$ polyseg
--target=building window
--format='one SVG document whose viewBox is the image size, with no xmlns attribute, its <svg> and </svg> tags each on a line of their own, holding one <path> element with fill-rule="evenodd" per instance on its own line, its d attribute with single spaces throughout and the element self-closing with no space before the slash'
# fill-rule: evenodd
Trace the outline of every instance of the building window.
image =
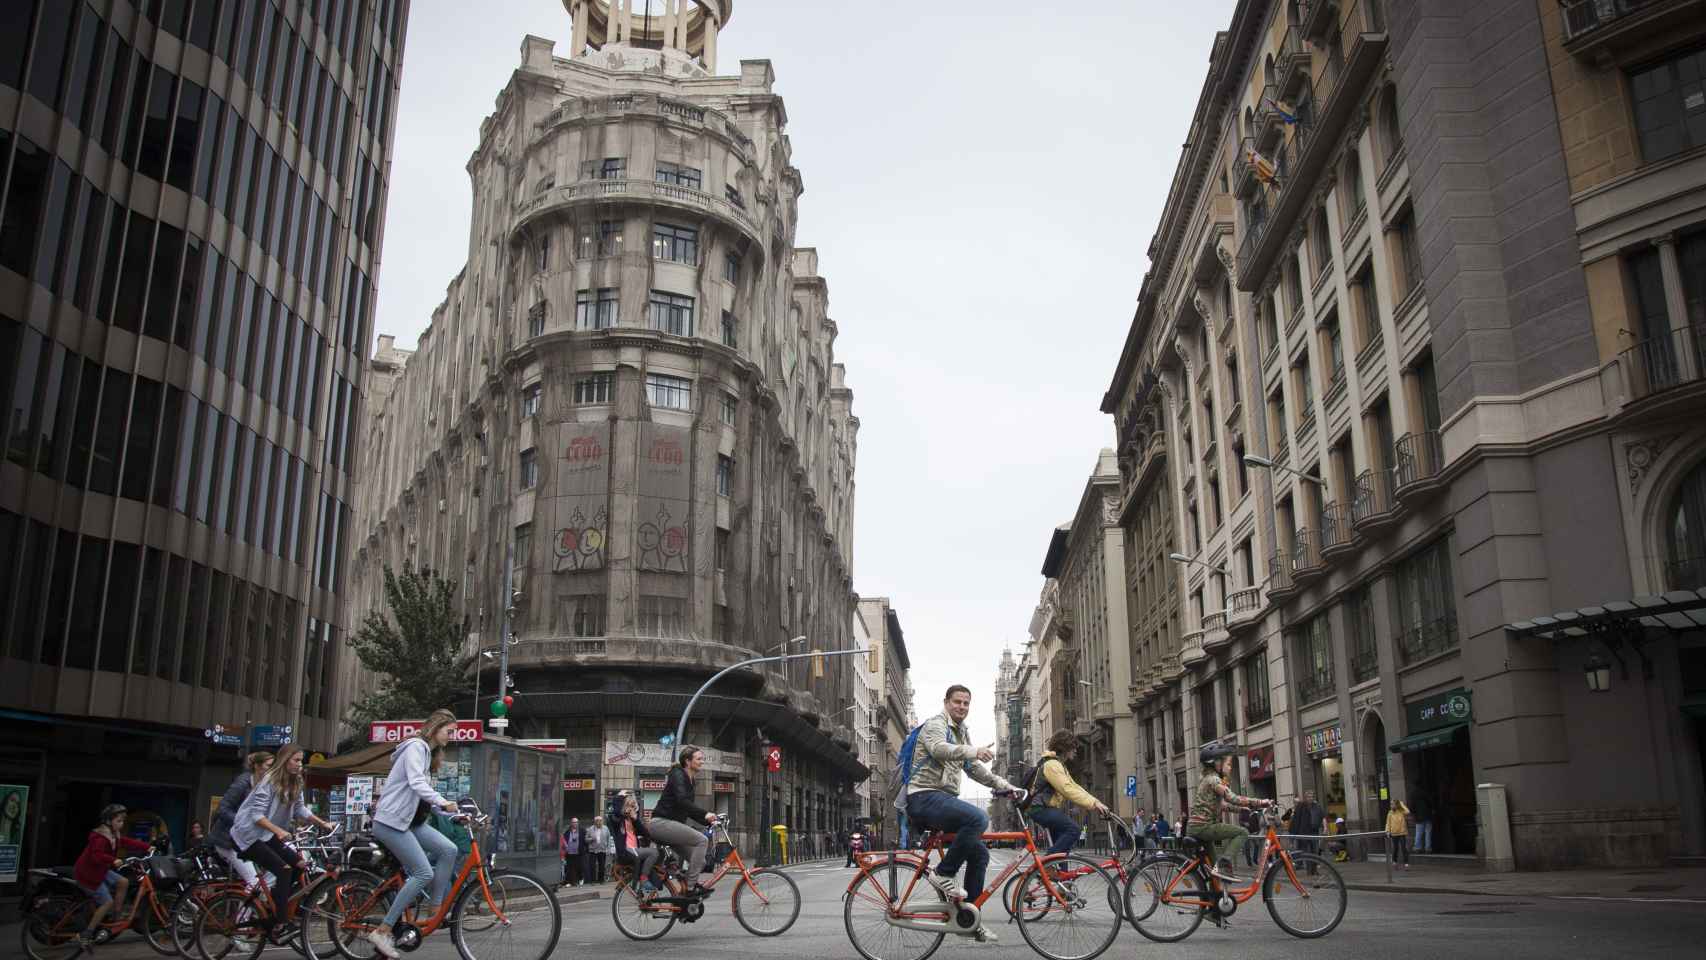
<svg viewBox="0 0 1706 960">
<path fill-rule="evenodd" d="M 1668 529 L 1667 581 L 1671 590 L 1696 589 L 1706 585 L 1706 461 L 1693 468 L 1683 480 L 1675 496 Z"/>
<path fill-rule="evenodd" d="M 1355 307 L 1357 328 L 1359 335 L 1358 347 L 1359 353 L 1382 341 L 1379 310 L 1371 266 L 1365 265 L 1351 283 L 1351 292 Z"/>
<path fill-rule="evenodd" d="M 738 398 L 732 393 L 724 392 L 720 398 L 719 415 L 722 423 L 732 426 L 736 424 L 739 402 Z"/>
<path fill-rule="evenodd" d="M 522 394 L 522 417 L 529 418 L 537 416 L 540 407 L 542 392 L 542 385 L 537 382 L 524 388 Z"/>
<path fill-rule="evenodd" d="M 578 290 L 576 296 L 576 328 L 582 330 L 596 330 L 612 328 L 617 325 L 618 307 L 617 289 L 613 288 L 599 288 L 595 290 Z"/>
<path fill-rule="evenodd" d="M 641 636 L 662 637 L 686 637 L 686 602 L 679 598 L 643 595 L 639 598 L 637 627 Z"/>
<path fill-rule="evenodd" d="M 1294 374 L 1294 383 L 1298 398 L 1297 423 L 1301 425 L 1312 417 L 1314 412 L 1313 404 L 1314 400 L 1313 387 L 1309 354 L 1306 350 L 1293 366 Z"/>
<path fill-rule="evenodd" d="M 731 283 L 738 283 L 741 260 L 739 254 L 732 252 L 725 255 L 724 279 Z"/>
<path fill-rule="evenodd" d="M 1286 294 L 1292 316 L 1296 317 L 1300 314 L 1305 306 L 1299 261 L 1295 255 L 1287 255 L 1284 273 Z"/>
<path fill-rule="evenodd" d="M 1442 538 L 1401 561 L 1394 574 L 1396 606 L 1394 624 L 1399 651 L 1405 663 L 1412 663 L 1454 648 L 1459 644 L 1447 538 Z"/>
<path fill-rule="evenodd" d="M 1643 161 L 1652 163 L 1706 144 L 1706 48 L 1699 48 L 1630 73 L 1630 88 L 1639 143 Z"/>
<path fill-rule="evenodd" d="M 1242 385 L 1240 381 L 1237 355 L 1233 353 L 1228 353 L 1225 360 L 1227 381 L 1232 405 L 1235 407 L 1241 403 Z"/>
<path fill-rule="evenodd" d="M 551 244 L 549 234 L 542 234 L 536 242 L 536 262 L 535 267 L 537 272 L 543 272 L 548 270 L 550 262 L 550 250 Z"/>
<path fill-rule="evenodd" d="M 514 530 L 513 551 L 513 566 L 517 568 L 529 567 L 531 551 L 532 523 L 517 525 Z"/>
<path fill-rule="evenodd" d="M 734 459 L 719 454 L 716 467 L 716 483 L 718 496 L 727 497 L 732 496 L 734 465 Z"/>
<path fill-rule="evenodd" d="M 528 312 L 528 329 L 530 337 L 538 337 L 544 333 L 548 309 L 548 302 L 540 301 L 532 306 Z"/>
<path fill-rule="evenodd" d="M 583 228 L 577 237 L 577 256 L 583 259 L 598 257 L 610 257 L 619 256 L 622 252 L 622 221 L 606 220 L 597 223 L 596 228 L 589 226 Z"/>
<path fill-rule="evenodd" d="M 1374 677 L 1378 672 L 1378 657 L 1374 627 L 1372 593 L 1369 586 L 1365 585 L 1348 593 L 1344 602 L 1345 621 L 1350 632 L 1350 663 L 1352 683 L 1360 683 Z"/>
<path fill-rule="evenodd" d="M 1298 698 L 1300 706 L 1331 696 L 1335 689 L 1330 629 L 1327 615 L 1324 611 L 1307 622 L 1296 636 L 1298 655 Z"/>
<path fill-rule="evenodd" d="M 731 538 L 730 531 L 718 528 L 715 534 L 715 565 L 717 570 L 727 570 L 730 566 L 731 547 L 730 542 Z"/>
<path fill-rule="evenodd" d="M 725 185 L 725 198 L 738 209 L 745 209 L 743 197 L 738 189 L 732 185 Z"/>
<path fill-rule="evenodd" d="M 1259 311 L 1265 343 L 1264 348 L 1268 351 L 1277 351 L 1281 343 L 1277 309 L 1274 297 L 1271 293 L 1260 301 Z"/>
<path fill-rule="evenodd" d="M 1344 223 L 1352 223 L 1363 215 L 1365 202 L 1361 178 L 1360 159 L 1356 150 L 1352 148 L 1347 154 L 1343 163 L 1340 184 L 1341 212 Z"/>
<path fill-rule="evenodd" d="M 659 374 L 648 374 L 646 379 L 647 397 L 649 405 L 659 408 L 681 410 L 691 410 L 692 383 L 690 379 Z"/>
<path fill-rule="evenodd" d="M 653 226 L 653 259 L 692 265 L 697 263 L 698 231 L 693 228 L 660 223 Z"/>
<path fill-rule="evenodd" d="M 1243 661 L 1241 666 L 1245 698 L 1245 725 L 1249 726 L 1271 718 L 1271 707 L 1268 668 L 1265 650 L 1256 653 Z"/>
<path fill-rule="evenodd" d="M 1402 301 L 1419 286 L 1422 278 L 1422 267 L 1416 233 L 1413 211 L 1407 206 L 1393 223 L 1390 232 L 1393 251 L 1400 268 L 1397 284 L 1398 295 L 1394 297 L 1395 301 Z"/>
<path fill-rule="evenodd" d="M 530 448 L 521 452 L 519 456 L 519 467 L 520 487 L 524 490 L 530 490 L 536 488 L 538 481 L 538 467 L 536 450 Z"/>
<path fill-rule="evenodd" d="M 693 335 L 693 298 L 654 290 L 650 294 L 649 325 L 651 329 L 678 336 L 689 337 Z"/>
<path fill-rule="evenodd" d="M 1317 279 L 1327 270 L 1331 263 L 1331 245 L 1327 215 L 1324 207 L 1317 207 L 1312 216 L 1309 232 L 1311 263 Z"/>
<path fill-rule="evenodd" d="M 601 372 L 576 378 L 573 385 L 573 403 L 578 404 L 609 404 L 613 402 L 614 386 L 614 372 Z"/>
<path fill-rule="evenodd" d="M 656 168 L 655 178 L 656 182 L 676 185 L 698 189 L 702 187 L 702 174 L 700 169 L 688 166 L 662 161 L 658 161 Z"/>
<path fill-rule="evenodd" d="M 612 157 L 599 160 L 582 161 L 580 168 L 581 179 L 623 179 L 626 174 L 626 162 L 624 157 Z"/>
<path fill-rule="evenodd" d="M 1212 681 L 1205 681 L 1194 688 L 1193 694 L 1198 710 L 1198 738 L 1203 741 L 1211 741 L 1217 736 L 1214 694 L 1214 686 Z"/>
<path fill-rule="evenodd" d="M 606 632 L 606 598 L 601 595 L 570 596 L 562 601 L 566 609 L 566 619 L 568 630 L 571 636 L 581 638 L 603 637 Z"/>
<path fill-rule="evenodd" d="M 1328 314 L 1328 316 L 1322 328 L 1322 339 L 1328 355 L 1330 367 L 1329 384 L 1338 384 L 1344 376 L 1344 355 L 1341 328 L 1336 309 Z"/>
<path fill-rule="evenodd" d="M 732 311 L 723 310 L 721 316 L 721 342 L 726 346 L 733 348 L 738 346 L 738 323 Z"/>
<path fill-rule="evenodd" d="M 1382 150 L 1382 161 L 1381 166 L 1383 170 L 1393 162 L 1403 147 L 1401 127 L 1396 104 L 1397 96 L 1395 87 L 1389 84 L 1383 91 L 1379 113 L 1379 133 Z"/>
<path fill-rule="evenodd" d="M 726 605 L 714 604 L 712 612 L 713 619 L 712 628 L 712 638 L 716 643 L 731 644 L 730 612 Z"/>
</svg>

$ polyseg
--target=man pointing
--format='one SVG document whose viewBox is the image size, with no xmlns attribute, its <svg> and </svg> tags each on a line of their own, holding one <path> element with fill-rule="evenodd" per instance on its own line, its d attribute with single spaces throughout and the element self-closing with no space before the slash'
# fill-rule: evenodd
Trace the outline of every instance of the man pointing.
<svg viewBox="0 0 1706 960">
<path fill-rule="evenodd" d="M 947 688 L 943 713 L 923 723 L 915 749 L 919 752 L 907 789 L 907 816 L 917 825 L 955 834 L 954 840 L 929 881 L 951 901 L 977 898 L 982 892 L 990 853 L 980 837 L 989 826 L 986 813 L 958 798 L 962 772 L 997 792 L 1023 792 L 990 771 L 986 765 L 995 756 L 991 746 L 974 747 L 963 724 L 971 705 L 970 689 L 959 684 Z M 971 935 L 980 942 L 996 942 L 998 937 L 981 924 Z M 963 863 L 966 867 L 965 886 L 962 891 L 952 880 Z"/>
</svg>

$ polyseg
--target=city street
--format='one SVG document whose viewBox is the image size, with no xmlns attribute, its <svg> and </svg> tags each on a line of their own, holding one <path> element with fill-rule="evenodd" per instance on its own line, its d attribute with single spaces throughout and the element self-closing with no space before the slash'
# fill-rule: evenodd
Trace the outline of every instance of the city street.
<svg viewBox="0 0 1706 960">
<path fill-rule="evenodd" d="M 1205 924 L 1183 944 L 1169 945 L 1151 943 L 1126 926 L 1104 957 L 1147 955 L 1189 958 L 1433 958 L 1553 959 L 1561 954 L 1581 958 L 1681 955 L 1686 946 L 1706 939 L 1706 901 L 1614 899 L 1623 891 L 1607 889 L 1605 901 L 1560 897 L 1518 897 L 1350 892 L 1350 908 L 1340 928 L 1317 942 L 1300 941 L 1280 932 L 1257 901 L 1245 905 L 1226 931 Z M 608 896 L 563 905 L 564 929 L 555 955 L 718 958 L 856 958 L 843 927 L 841 896 L 853 872 L 831 859 L 788 868 L 801 886 L 804 901 L 799 920 L 785 935 L 771 939 L 756 938 L 742 930 L 729 913 L 727 893 L 710 901 L 704 919 L 693 925 L 679 924 L 660 940 L 645 945 L 626 940 L 613 926 Z M 950 937 L 937 956 L 967 956 L 974 953 L 1015 960 L 1035 956 L 1014 926 L 1002 919 L 994 925 L 1002 943 L 988 947 Z M 155 956 L 136 936 L 128 935 L 120 943 L 97 951 L 104 960 L 140 960 Z M 451 960 L 457 956 L 449 937 L 441 933 L 410 957 Z M 16 927 L 7 927 L 1 956 L 16 949 Z M 267 957 L 291 957 L 288 951 L 270 947 Z"/>
</svg>

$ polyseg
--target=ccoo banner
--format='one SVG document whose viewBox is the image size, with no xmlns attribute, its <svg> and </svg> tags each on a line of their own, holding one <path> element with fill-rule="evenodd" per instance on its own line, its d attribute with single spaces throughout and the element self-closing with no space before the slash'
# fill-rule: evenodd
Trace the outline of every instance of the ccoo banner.
<svg viewBox="0 0 1706 960">
<path fill-rule="evenodd" d="M 554 501 L 553 571 L 559 573 L 601 569 L 605 566 L 608 529 L 608 494 L 610 431 L 608 422 L 587 424 L 577 423 L 562 424 L 559 436 L 560 461 L 557 465 L 556 497 Z"/>
<path fill-rule="evenodd" d="M 689 510 L 691 489 L 690 476 L 691 463 L 690 430 L 681 427 L 647 422 L 641 424 L 639 456 L 639 492 L 635 519 L 637 568 L 645 571 L 687 572 L 690 552 Z"/>
</svg>

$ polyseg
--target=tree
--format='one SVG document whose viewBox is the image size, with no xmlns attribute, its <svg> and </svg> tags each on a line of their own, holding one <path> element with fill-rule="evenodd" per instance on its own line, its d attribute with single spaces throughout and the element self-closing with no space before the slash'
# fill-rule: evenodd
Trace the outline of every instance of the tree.
<svg viewBox="0 0 1706 960">
<path fill-rule="evenodd" d="M 378 610 L 369 612 L 350 644 L 365 667 L 382 677 L 379 689 L 353 703 L 346 722 L 358 728 L 374 720 L 425 718 L 431 711 L 471 699 L 473 686 L 472 669 L 476 655 L 463 653 L 464 624 L 453 600 L 455 585 L 428 568 L 417 572 L 406 564 L 399 575 L 388 566 L 384 569 L 385 593 L 390 619 Z"/>
</svg>

